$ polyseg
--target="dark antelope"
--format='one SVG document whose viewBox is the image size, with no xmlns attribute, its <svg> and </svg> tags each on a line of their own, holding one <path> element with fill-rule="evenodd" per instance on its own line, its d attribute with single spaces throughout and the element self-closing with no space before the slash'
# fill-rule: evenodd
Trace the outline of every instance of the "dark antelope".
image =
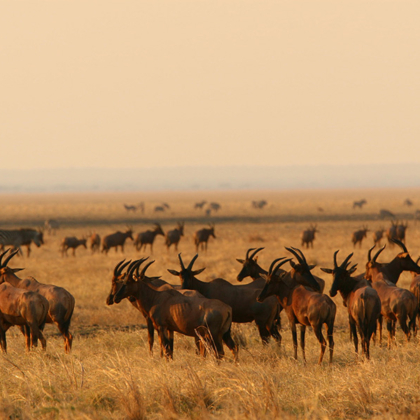
<svg viewBox="0 0 420 420">
<path fill-rule="evenodd" d="M 194 243 L 196 247 L 196 252 L 198 252 L 199 245 L 201 244 L 201 249 L 207 251 L 207 247 L 208 241 L 211 236 L 216 239 L 215 232 L 214 234 L 215 226 L 211 223 L 210 228 L 204 228 L 195 232 L 194 237 Z"/>
<path fill-rule="evenodd" d="M 86 244 L 87 240 L 86 238 L 80 239 L 79 239 L 75 237 L 67 237 L 63 239 L 63 240 L 60 247 L 61 249 L 62 256 L 66 255 L 67 257 L 67 252 L 70 247 L 73 251 L 73 256 L 75 256 L 75 252 L 78 247 L 83 246 L 86 250 L 87 248 Z"/>
<path fill-rule="evenodd" d="M 167 232 L 165 240 L 165 243 L 169 251 L 170 245 L 174 245 L 176 252 L 178 249 L 178 244 L 182 236 L 184 236 L 184 223 L 178 223 L 176 228 Z"/>
<path fill-rule="evenodd" d="M 240 323 L 256 322 L 263 344 L 267 344 L 271 335 L 280 344 L 281 340 L 281 336 L 277 329 L 275 322 L 279 315 L 280 307 L 276 299 L 271 299 L 266 302 L 262 303 L 257 302 L 256 299 L 261 289 L 259 285 L 252 283 L 245 285 L 234 285 L 223 279 L 219 278 L 209 282 L 204 282 L 199 280 L 195 276 L 201 273 L 205 268 L 193 271 L 193 265 L 198 256 L 198 254 L 193 258 L 187 267 L 185 267 L 180 254 L 178 255 L 182 271 L 168 270 L 171 274 L 180 278 L 182 289 L 189 289 L 197 291 L 207 298 L 212 299 L 218 299 L 224 302 L 232 308 L 233 322 Z"/>
<path fill-rule="evenodd" d="M 114 297 L 114 302 L 118 303 L 124 298 L 130 296 L 134 297 L 139 305 L 148 315 L 158 333 L 162 350 L 167 357 L 173 358 L 172 332 L 176 332 L 196 338 L 196 342 L 203 339 L 206 345 L 214 350 L 217 358 L 222 358 L 224 354 L 223 341 L 231 349 L 235 359 L 237 358 L 237 347 L 230 334 L 232 318 L 232 309 L 221 301 L 197 296 L 186 296 L 173 289 L 162 291 L 155 290 L 141 280 L 135 281 L 132 275 L 136 267 L 135 264 L 128 272 L 123 285 Z"/>
<path fill-rule="evenodd" d="M 339 267 L 337 263 L 337 254 L 339 251 L 334 252 L 334 269 L 321 268 L 322 271 L 333 275 L 333 282 L 329 293 L 331 297 L 336 296 L 338 290 L 343 298 L 343 305 L 347 307 L 349 316 L 349 321 L 351 332 L 354 341 L 355 351 L 358 354 L 358 343 L 357 330 L 361 338 L 362 348 L 362 352 L 369 360 L 370 356 L 370 339 L 376 332 L 377 326 L 377 322 L 381 312 L 381 302 L 377 292 L 365 282 L 362 282 L 357 278 L 350 276 L 356 271 L 357 263 L 349 268 L 351 258 L 353 254 L 349 255 Z"/>
<path fill-rule="evenodd" d="M 125 233 L 119 231 L 113 234 L 108 235 L 103 238 L 102 243 L 102 252 L 105 252 L 106 255 L 112 247 L 115 247 L 117 253 L 118 247 L 119 246 L 121 247 L 121 251 L 124 252 L 124 245 L 127 238 L 133 239 L 132 233 L 133 233 L 132 229 L 131 228 L 124 232 Z"/>
<path fill-rule="evenodd" d="M 355 247 L 358 242 L 360 246 L 361 247 L 363 239 L 367 236 L 367 232 L 370 230 L 366 227 L 363 227 L 363 228 L 357 231 L 355 231 L 352 235 L 352 240 L 354 247 Z"/>
<path fill-rule="evenodd" d="M 315 238 L 315 233 L 319 232 L 316 225 L 315 226 L 311 225 L 309 229 L 305 230 L 301 233 L 301 244 L 303 247 L 306 243 L 306 246 L 308 249 L 310 244 L 313 249 L 313 242 Z"/>
<path fill-rule="evenodd" d="M 100 247 L 101 239 L 99 235 L 100 234 L 94 233 L 90 236 L 90 248 L 92 252 L 92 254 L 100 251 Z"/>
<path fill-rule="evenodd" d="M 297 360 L 297 337 L 296 324 L 301 324 L 301 331 L 300 342 L 302 350 L 303 358 L 306 362 L 305 349 L 305 334 L 307 326 L 311 326 L 321 346 L 321 351 L 318 363 L 321 364 L 326 348 L 326 341 L 322 333 L 322 326 L 326 323 L 327 331 L 327 336 L 329 344 L 330 356 L 329 362 L 332 363 L 334 345 L 333 336 L 333 331 L 336 312 L 336 304 L 326 295 L 312 291 L 318 289 L 318 284 L 311 274 L 310 269 L 302 252 L 295 248 L 285 248 L 296 257 L 299 263 L 297 264 L 290 259 L 279 258 L 273 261 L 266 277 L 266 285 L 258 297 L 258 301 L 262 301 L 270 296 L 276 295 L 283 307 L 288 317 L 292 333 L 294 349 L 294 356 Z M 292 267 L 290 271 L 279 276 L 275 274 L 282 265 L 289 261 Z M 311 289 L 305 287 L 297 282 L 297 276 L 298 272 L 300 276 L 300 282 L 309 286 Z M 280 262 L 275 266 L 278 261 Z"/>
<path fill-rule="evenodd" d="M 153 251 L 153 244 L 155 239 L 157 235 L 160 235 L 165 236 L 165 234 L 160 224 L 155 222 L 154 226 L 155 226 L 154 230 L 148 230 L 144 232 L 139 233 L 136 238 L 134 242 L 134 245 L 137 251 L 140 251 L 144 246 L 144 250 L 146 250 L 146 245 L 150 244 L 150 249 L 152 253 Z"/>
<path fill-rule="evenodd" d="M 0 283 L 6 282 L 17 288 L 29 291 L 33 291 L 38 293 L 47 299 L 49 305 L 46 323 L 54 323 L 62 334 L 64 339 L 64 348 L 66 353 L 70 353 L 73 337 L 69 330 L 70 324 L 74 309 L 75 303 L 75 299 L 66 289 L 52 285 L 44 284 L 40 283 L 32 277 L 25 279 L 18 278 L 15 273 L 23 269 L 13 269 L 7 266 L 8 262 L 18 251 L 11 253 L 2 264 L 2 259 L 7 251 L 0 256 Z"/>
</svg>

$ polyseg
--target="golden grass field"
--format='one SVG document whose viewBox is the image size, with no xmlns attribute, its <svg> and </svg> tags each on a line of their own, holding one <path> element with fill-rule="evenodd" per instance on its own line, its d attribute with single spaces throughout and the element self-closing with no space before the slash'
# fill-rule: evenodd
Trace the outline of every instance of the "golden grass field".
<svg viewBox="0 0 420 420">
<path fill-rule="evenodd" d="M 34 248 L 31 257 L 15 257 L 9 265 L 13 267 L 24 267 L 21 277 L 32 275 L 42 282 L 63 286 L 76 297 L 76 306 L 70 330 L 74 336 L 72 354 L 64 354 L 63 341 L 56 328 L 46 325 L 47 351 L 25 352 L 24 339 L 15 327 L 8 331 L 8 353 L 0 357 L 0 419 L 178 419 L 197 418 L 244 419 L 299 418 L 322 419 L 349 418 L 420 418 L 420 337 L 406 343 L 401 331 L 397 330 L 397 342 L 392 350 L 387 350 L 385 343 L 371 347 L 371 361 L 356 356 L 349 340 L 347 313 L 339 296 L 334 298 L 337 308 L 334 361 L 328 365 L 328 350 L 321 366 L 317 365 L 320 347 L 311 330 L 307 330 L 307 365 L 303 363 L 299 349 L 299 360 L 294 361 L 291 335 L 286 317 L 282 315 L 282 344 L 280 349 L 274 342 L 263 348 L 253 324 L 233 325 L 233 332 L 240 345 L 239 363 L 235 364 L 227 347 L 225 360 L 218 364 L 212 356 L 204 359 L 196 355 L 193 339 L 175 335 L 174 361 L 160 359 L 157 336 L 153 358 L 149 356 L 144 319 L 127 301 L 108 307 L 105 303 L 114 266 L 123 258 L 136 258 L 147 255 L 137 253 L 129 239 L 124 255 L 113 250 L 107 256 L 79 248 L 76 257 L 63 258 L 59 252 L 60 241 L 66 236 L 82 236 L 94 231 L 103 236 L 131 225 L 135 234 L 149 228 L 154 221 L 161 221 L 164 230 L 172 229 L 178 221 L 186 220 L 186 233 L 179 246 L 185 262 L 195 255 L 192 237 L 194 232 L 211 221 L 215 223 L 217 240 L 210 240 L 208 252 L 200 255 L 194 267 L 208 267 L 199 277 L 206 281 L 220 276 L 235 284 L 240 267 L 235 258 L 243 258 L 249 247 L 265 247 L 259 258 L 260 265 L 267 267 L 273 259 L 288 255 L 283 246 L 300 247 L 300 232 L 311 223 L 317 223 L 319 231 L 313 249 L 304 250 L 309 262 L 318 264 L 313 272 L 326 280 L 326 292 L 332 280 L 319 267 L 333 267 L 333 252 L 340 248 L 339 261 L 354 251 L 353 261 L 359 263 L 358 274 L 363 269 L 372 239 L 370 231 L 361 248 L 353 249 L 351 233 L 366 224 L 372 231 L 381 226 L 388 227 L 389 221 L 379 221 L 376 216 L 382 207 L 392 211 L 409 221 L 407 246 L 414 259 L 420 254 L 420 225 L 409 219 L 420 204 L 420 190 L 339 190 L 286 192 L 248 191 L 244 192 L 118 193 L 1 195 L 0 228 L 39 226 L 48 218 L 60 219 L 62 226 L 55 236 L 46 236 L 44 247 Z M 180 266 L 175 251 L 166 252 L 163 237 L 157 236 L 153 257 L 156 261 L 147 274 L 158 275 L 171 282 L 178 281 L 165 270 Z M 222 209 L 209 219 L 193 207 L 194 203 L 203 199 L 220 202 Z M 146 214 L 126 213 L 122 203 L 136 204 L 141 201 L 146 203 Z M 164 201 L 172 206 L 165 214 L 154 215 L 152 208 Z M 265 210 L 251 209 L 250 201 L 265 198 L 269 203 Z M 352 210 L 352 202 L 365 197 L 369 203 L 361 210 Z M 386 248 L 379 261 L 389 261 L 399 250 Z M 405 273 L 400 280 L 399 286 L 408 287 L 412 275 Z M 415 202 L 412 208 L 403 207 L 405 197 Z"/>
</svg>

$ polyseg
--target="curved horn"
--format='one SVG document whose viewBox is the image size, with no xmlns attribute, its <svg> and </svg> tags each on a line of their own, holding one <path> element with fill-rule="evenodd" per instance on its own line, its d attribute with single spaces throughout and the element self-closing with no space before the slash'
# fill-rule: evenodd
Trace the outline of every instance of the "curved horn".
<svg viewBox="0 0 420 420">
<path fill-rule="evenodd" d="M 393 238 L 390 240 L 402 248 L 404 252 L 408 253 L 408 251 L 406 247 L 400 240 Z"/>
<path fill-rule="evenodd" d="M 138 261 L 140 261 L 138 265 L 136 265 L 136 273 L 137 277 L 140 277 L 139 269 L 142 263 L 148 259 L 150 257 L 145 257 L 147 258 L 142 258 L 142 259 Z"/>
<path fill-rule="evenodd" d="M 251 255 L 249 258 L 249 259 L 253 259 L 255 255 L 259 252 L 265 248 L 263 247 L 256 249 Z"/>
<path fill-rule="evenodd" d="M 187 268 L 187 270 L 192 270 L 193 265 L 195 261 L 198 257 L 198 254 L 196 254 L 191 261 Z"/>
<path fill-rule="evenodd" d="M 272 274 L 273 271 L 272 270 L 274 266 L 277 262 L 285 259 L 287 257 L 280 257 L 282 258 L 278 258 L 274 260 L 271 264 L 269 269 L 268 274 Z"/>
<path fill-rule="evenodd" d="M 342 268 L 346 268 L 349 263 L 350 260 L 353 255 L 353 253 L 351 253 L 343 262 L 341 265 Z"/>
<path fill-rule="evenodd" d="M 381 252 L 385 249 L 386 245 L 384 245 L 375 255 L 372 260 L 372 262 L 376 262 L 376 260 Z"/>
<path fill-rule="evenodd" d="M 120 266 L 125 260 L 124 258 L 122 261 L 121 261 L 115 266 L 114 271 L 114 275 L 117 276 L 118 276 L 118 270 Z M 0 263 L 1 261 L 2 255 L 0 258 Z"/>
<path fill-rule="evenodd" d="M 10 248 L 8 249 L 1 254 L 0 259 L 0 268 L 3 268 L 2 263 L 2 259 L 5 254 L 10 250 Z"/>
<path fill-rule="evenodd" d="M 300 250 L 295 249 L 297 248 L 290 247 L 292 248 L 285 247 L 285 249 L 292 253 L 297 259 L 300 264 L 305 264 L 306 262 L 306 260 L 302 259 L 302 257 L 296 252 Z M 301 254 L 301 251 L 300 252 Z"/>
<path fill-rule="evenodd" d="M 418 265 L 420 260 L 420 257 L 418 257 L 415 263 Z"/>
<path fill-rule="evenodd" d="M 338 249 L 336 252 L 335 250 L 334 257 L 334 269 L 338 268 L 337 259 L 337 255 L 339 251 Z"/>
<path fill-rule="evenodd" d="M 181 269 L 184 270 L 185 270 L 185 267 L 181 257 L 181 253 L 179 253 L 178 256 L 180 263 Z"/>
<path fill-rule="evenodd" d="M 145 273 L 149 266 L 155 262 L 155 260 L 151 261 L 142 269 L 142 270 L 139 277 L 142 278 L 145 276 Z"/>
<path fill-rule="evenodd" d="M 127 272 L 127 279 L 132 279 L 133 274 L 139 264 L 140 265 L 142 263 L 142 259 L 138 260 L 135 260 L 130 266 Z"/>
<path fill-rule="evenodd" d="M 371 260 L 371 254 L 372 250 L 376 247 L 376 243 L 374 246 L 369 249 L 368 254 L 368 262 L 372 261 Z"/>
<path fill-rule="evenodd" d="M 118 271 L 118 275 L 117 273 L 118 276 L 121 275 L 121 274 L 125 267 L 131 263 L 131 260 L 129 260 L 129 261 L 121 265 Z"/>
<path fill-rule="evenodd" d="M 6 259 L 3 264 L 3 267 L 6 267 L 8 263 L 19 251 L 19 249 L 15 250 L 15 251 L 10 253 L 10 254 Z"/>
<path fill-rule="evenodd" d="M 256 248 L 251 248 L 247 250 L 246 255 L 246 259 L 249 259 L 249 253 L 250 251 L 254 251 L 255 249 Z"/>
<path fill-rule="evenodd" d="M 293 259 L 289 258 L 282 261 L 273 269 L 272 274 L 276 273 L 279 268 L 286 263 L 292 260 Z"/>
<path fill-rule="evenodd" d="M 306 258 L 301 250 L 297 248 L 293 247 L 292 248 L 292 249 L 299 253 L 304 263 L 307 264 Z"/>
</svg>

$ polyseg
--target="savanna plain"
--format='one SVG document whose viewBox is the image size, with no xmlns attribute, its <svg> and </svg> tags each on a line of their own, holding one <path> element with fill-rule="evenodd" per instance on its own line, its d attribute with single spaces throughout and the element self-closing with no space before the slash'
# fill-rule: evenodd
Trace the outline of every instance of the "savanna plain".
<svg viewBox="0 0 420 420">
<path fill-rule="evenodd" d="M 40 347 L 27 353 L 22 335 L 15 327 L 7 331 L 8 353 L 0 356 L 0 419 L 182 419 L 193 418 L 244 419 L 299 418 L 322 419 L 349 418 L 420 418 L 420 335 L 407 342 L 399 328 L 392 350 L 387 349 L 386 340 L 371 347 L 371 361 L 356 355 L 349 337 L 347 311 L 339 294 L 333 299 L 337 306 L 334 334 L 335 346 L 333 364 L 329 364 L 327 351 L 322 365 L 317 365 L 320 347 L 311 329 L 307 330 L 306 348 L 307 364 L 303 362 L 300 350 L 296 361 L 293 357 L 292 339 L 286 316 L 282 313 L 281 347 L 272 341 L 266 346 L 262 346 L 255 324 L 233 324 L 232 333 L 239 346 L 239 360 L 237 364 L 225 346 L 226 357 L 220 363 L 211 356 L 203 358 L 195 354 L 194 339 L 175 334 L 174 361 L 161 359 L 157 337 L 153 356 L 149 355 L 144 318 L 126 300 L 108 307 L 104 302 L 110 290 L 113 269 L 122 258 L 135 259 L 151 254 L 136 251 L 131 240 L 127 240 L 124 254 L 111 250 L 108 256 L 78 247 L 75 256 L 62 257 L 59 251 L 61 241 L 66 236 L 86 237 L 95 231 L 102 237 L 130 226 L 137 233 L 151 228 L 158 221 L 165 232 L 175 227 L 177 222 L 185 221 L 185 234 L 178 247 L 187 263 L 195 254 L 193 232 L 214 222 L 216 239 L 210 239 L 207 252 L 200 252 L 194 267 L 207 269 L 198 278 L 207 282 L 220 276 L 237 285 L 236 277 L 241 267 L 235 258 L 244 258 L 248 248 L 264 247 L 257 260 L 266 269 L 275 258 L 291 255 L 283 247 L 292 245 L 303 250 L 309 263 L 318 265 L 312 272 L 326 281 L 325 293 L 330 289 L 332 277 L 322 272 L 321 267 L 333 268 L 333 253 L 340 248 L 339 261 L 354 251 L 352 261 L 358 264 L 357 274 L 363 271 L 369 248 L 373 245 L 372 232 L 380 227 L 389 228 L 390 221 L 378 219 L 379 209 L 386 208 L 408 223 L 406 244 L 414 260 L 420 255 L 420 225 L 413 220 L 414 209 L 420 208 L 420 189 L 398 190 L 272 191 L 55 194 L 4 194 L 0 196 L 0 228 L 39 227 L 49 218 L 58 219 L 60 226 L 55 235 L 45 234 L 45 244 L 39 248 L 33 247 L 32 256 L 15 257 L 9 265 L 14 268 L 24 268 L 19 277 L 32 276 L 42 282 L 63 286 L 75 296 L 76 305 L 70 329 L 74 336 L 72 352 L 65 355 L 62 338 L 54 326 L 46 325 L 47 350 L 43 352 Z M 176 250 L 167 251 L 162 236 L 157 236 L 151 257 L 156 261 L 149 269 L 148 274 L 159 276 L 172 283 L 180 281 L 168 273 L 167 268 L 180 269 Z M 316 224 L 318 229 L 313 249 L 301 248 L 300 235 L 310 224 Z M 220 202 L 221 209 L 208 216 L 192 207 L 201 200 Z M 353 248 L 351 234 L 363 226 L 371 229 L 360 247 Z M 400 250 L 387 246 L 378 260 L 390 261 Z M 145 202 L 145 212 L 127 212 L 122 205 Z M 251 208 L 251 200 L 267 199 L 268 205 L 262 210 Z M 411 273 L 403 273 L 399 283 L 401 287 L 409 288 Z M 361 209 L 352 209 L 353 200 L 367 199 L 367 204 Z M 171 208 L 156 214 L 152 209 L 165 201 Z M 409 197 L 415 205 L 407 207 L 402 204 Z"/>
</svg>

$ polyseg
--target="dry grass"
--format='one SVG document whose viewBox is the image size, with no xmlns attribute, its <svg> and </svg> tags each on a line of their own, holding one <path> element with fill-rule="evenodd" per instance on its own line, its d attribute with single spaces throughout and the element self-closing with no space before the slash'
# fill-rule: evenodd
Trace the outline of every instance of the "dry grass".
<svg viewBox="0 0 420 420">
<path fill-rule="evenodd" d="M 58 250 L 60 242 L 65 235 L 81 236 L 94 229 L 102 236 L 125 227 L 125 222 L 130 221 L 136 233 L 149 227 L 150 221 L 159 219 L 149 209 L 165 200 L 171 204 L 170 214 L 160 215 L 164 230 L 174 227 L 177 220 L 186 219 L 186 237 L 181 240 L 180 247 L 185 261 L 194 255 L 192 233 L 206 222 L 191 206 L 202 199 L 221 202 L 222 208 L 215 218 L 217 239 L 210 242 L 208 252 L 200 254 L 195 266 L 208 268 L 200 277 L 205 281 L 221 276 L 234 282 L 240 267 L 234 258 L 242 258 L 250 246 L 265 246 L 259 260 L 264 267 L 273 259 L 287 254 L 283 246 L 300 246 L 299 233 L 311 222 L 318 221 L 319 232 L 314 248 L 305 252 L 309 261 L 318 265 L 313 272 L 327 280 L 327 290 L 332 280 L 318 269 L 332 266 L 332 254 L 340 248 L 340 259 L 352 252 L 351 233 L 365 223 L 372 230 L 388 223 L 371 219 L 382 207 L 401 214 L 413 211 L 401 205 L 406 197 L 420 203 L 420 190 L 362 191 L 283 192 L 190 193 L 50 195 L 2 195 L 2 218 L 5 226 L 23 226 L 52 217 L 61 218 L 63 226 L 56 236 L 47 236 L 45 247 L 34 249 L 32 258 L 16 258 L 13 265 L 27 268 L 22 274 L 66 287 L 76 297 L 76 308 L 71 328 L 75 336 L 72 355 L 64 355 L 63 341 L 52 326 L 46 326 L 47 353 L 37 350 L 26 355 L 22 336 L 12 328 L 8 333 L 9 354 L 0 357 L 0 419 L 56 419 L 79 418 L 92 419 L 245 418 L 249 419 L 292 418 L 418 418 L 420 410 L 420 358 L 418 338 L 407 344 L 398 330 L 396 347 L 391 351 L 379 346 L 373 347 L 371 362 L 356 357 L 348 338 L 347 315 L 339 297 L 335 298 L 338 309 L 336 321 L 334 364 L 318 366 L 319 345 L 311 331 L 307 332 L 307 364 L 292 359 L 291 335 L 284 314 L 281 349 L 274 342 L 263 348 L 254 325 L 234 325 L 234 333 L 241 346 L 239 364 L 234 363 L 229 354 L 219 365 L 211 356 L 204 360 L 195 355 L 193 340 L 177 335 L 175 339 L 175 359 L 172 363 L 161 359 L 156 345 L 154 356 L 149 356 L 144 321 L 128 302 L 106 307 L 105 299 L 109 291 L 112 270 L 123 254 L 111 251 L 108 258 L 79 248 L 76 257 L 61 258 Z M 156 262 L 150 269 L 151 273 L 175 282 L 165 268 L 177 268 L 178 261 L 174 250 L 167 254 L 162 237 L 157 237 L 154 258 Z M 407 245 L 415 258 L 420 252 L 420 226 L 411 222 L 407 234 Z M 363 267 L 368 249 L 372 242 L 370 232 L 361 249 L 356 248 L 353 260 Z M 126 214 L 122 203 L 135 203 L 146 201 L 146 215 Z M 251 209 L 250 200 L 264 198 L 270 203 L 266 210 Z M 351 209 L 352 201 L 366 197 L 369 203 L 363 211 Z M 124 257 L 135 258 L 140 256 L 129 241 Z M 385 249 L 382 259 L 389 260 L 398 250 Z M 411 278 L 405 274 L 400 285 L 407 287 Z M 273 221 L 277 217 L 288 217 L 286 222 Z M 325 211 L 320 215 L 316 207 L 323 207 Z"/>
</svg>

